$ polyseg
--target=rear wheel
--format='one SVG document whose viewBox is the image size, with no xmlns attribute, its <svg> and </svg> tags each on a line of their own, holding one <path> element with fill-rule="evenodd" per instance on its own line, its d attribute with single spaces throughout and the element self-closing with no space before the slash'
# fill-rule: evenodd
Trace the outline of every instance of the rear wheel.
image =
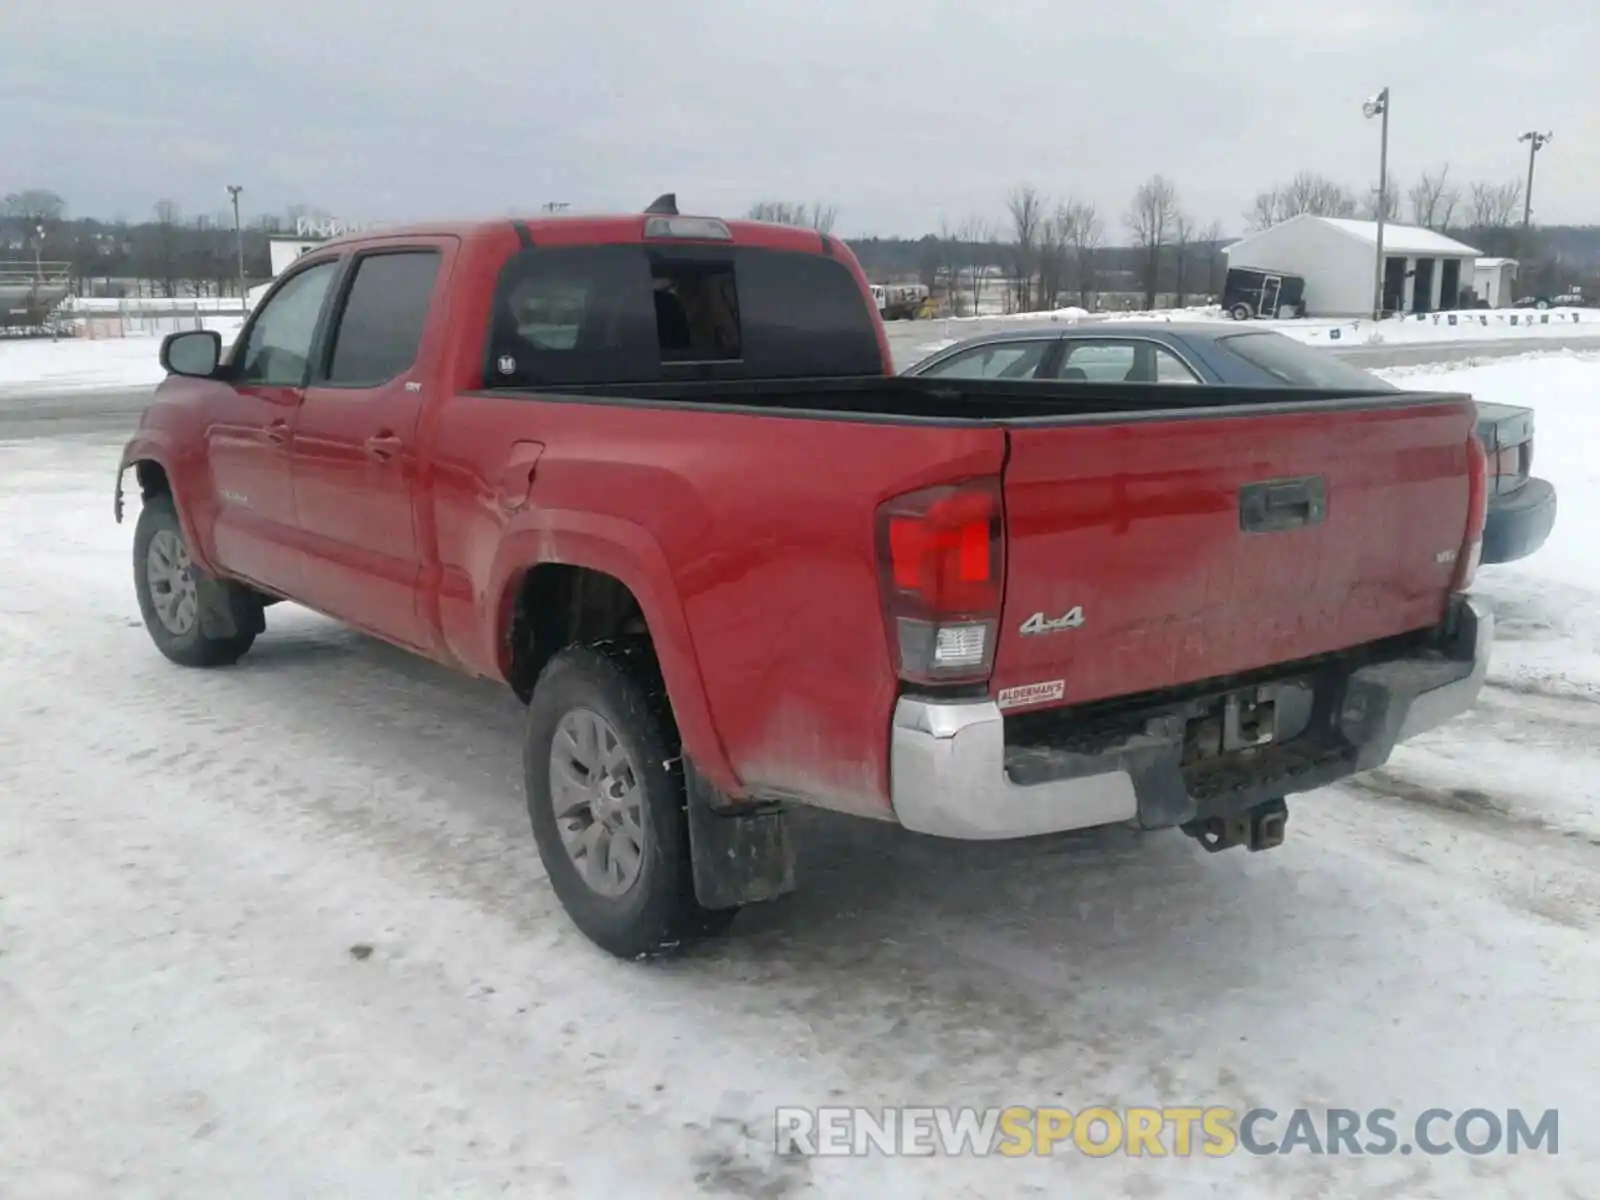
<svg viewBox="0 0 1600 1200">
<path fill-rule="evenodd" d="M 647 646 L 624 648 L 605 644 L 571 647 L 556 655 L 542 672 L 530 701 L 524 759 L 526 793 L 533 833 L 553 889 L 579 930 L 604 950 L 623 958 L 646 958 L 674 950 L 693 937 L 722 932 L 738 910 L 705 910 L 695 899 L 686 814 L 683 772 L 667 700 Z"/>
<path fill-rule="evenodd" d="M 1243 321 L 1250 320 L 1254 315 L 1250 306 L 1245 303 L 1241 302 L 1234 305 L 1230 310 L 1230 314 L 1235 321 Z"/>
<path fill-rule="evenodd" d="M 259 606 L 248 591 L 238 585 L 209 577 L 194 564 L 170 495 L 162 494 L 147 497 L 135 528 L 133 563 L 136 595 L 149 636 L 164 656 L 183 666 L 210 667 L 233 664 L 251 648 L 259 625 Z M 230 632 L 221 636 L 206 633 L 206 606 L 216 610 L 219 606 L 227 612 Z"/>
</svg>

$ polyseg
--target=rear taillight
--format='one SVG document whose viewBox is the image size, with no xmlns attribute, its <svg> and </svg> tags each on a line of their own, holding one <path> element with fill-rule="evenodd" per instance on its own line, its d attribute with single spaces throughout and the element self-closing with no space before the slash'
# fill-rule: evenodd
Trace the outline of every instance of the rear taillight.
<svg viewBox="0 0 1600 1200">
<path fill-rule="evenodd" d="M 891 648 L 901 679 L 919 683 L 976 682 L 986 680 L 993 664 L 1004 577 L 1002 493 L 998 480 L 987 479 L 925 489 L 892 499 L 878 508 L 877 543 L 881 584 Z"/>
<path fill-rule="evenodd" d="M 1463 593 L 1470 589 L 1481 559 L 1483 535 L 1486 521 L 1489 484 L 1488 456 L 1477 437 L 1468 440 L 1469 492 L 1469 514 L 1463 545 L 1459 553 L 1453 591 Z"/>
</svg>

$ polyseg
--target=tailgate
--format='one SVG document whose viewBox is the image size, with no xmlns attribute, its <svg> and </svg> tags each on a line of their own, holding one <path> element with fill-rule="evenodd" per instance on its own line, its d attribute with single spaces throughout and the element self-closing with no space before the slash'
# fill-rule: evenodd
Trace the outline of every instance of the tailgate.
<svg viewBox="0 0 1600 1200">
<path fill-rule="evenodd" d="M 1310 657 L 1434 625 L 1441 621 L 1469 520 L 1469 440 L 1474 434 L 1473 406 L 1465 398 L 1354 406 L 1340 402 L 1234 417 L 1158 418 L 1012 427 L 1004 485 L 1007 536 L 1005 597 L 992 684 L 1004 703 L 1076 703 L 1145 692 Z"/>
</svg>

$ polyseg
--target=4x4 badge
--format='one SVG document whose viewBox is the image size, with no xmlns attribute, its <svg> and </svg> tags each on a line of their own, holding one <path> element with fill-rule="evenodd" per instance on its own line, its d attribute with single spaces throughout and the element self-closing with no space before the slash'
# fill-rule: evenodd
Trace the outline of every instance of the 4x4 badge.
<svg viewBox="0 0 1600 1200">
<path fill-rule="evenodd" d="M 1028 618 L 1021 626 L 1019 631 L 1021 635 L 1025 636 L 1059 632 L 1079 628 L 1086 622 L 1081 606 L 1075 606 L 1058 618 L 1049 618 L 1042 612 L 1037 612 Z"/>
</svg>

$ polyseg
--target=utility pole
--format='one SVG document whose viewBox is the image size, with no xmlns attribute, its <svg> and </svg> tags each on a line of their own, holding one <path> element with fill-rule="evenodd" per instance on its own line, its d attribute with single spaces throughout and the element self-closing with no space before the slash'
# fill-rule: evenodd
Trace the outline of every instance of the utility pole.
<svg viewBox="0 0 1600 1200">
<path fill-rule="evenodd" d="M 1552 139 L 1552 133 L 1548 132 L 1541 133 L 1534 131 L 1522 133 L 1518 140 L 1529 143 L 1529 156 L 1528 175 L 1525 193 L 1525 205 L 1523 225 L 1525 230 L 1531 226 L 1531 201 L 1533 188 L 1535 161 L 1536 154 Z"/>
<path fill-rule="evenodd" d="M 1376 248 L 1373 315 L 1375 320 L 1382 320 L 1385 277 L 1384 232 L 1387 203 L 1387 157 L 1389 133 L 1389 89 L 1386 85 L 1380 92 L 1364 103 L 1363 112 L 1367 118 L 1382 116 L 1378 191 L 1376 203 Z"/>
<path fill-rule="evenodd" d="M 242 313 L 248 309 L 247 299 L 242 228 L 240 213 L 240 195 L 243 189 L 241 185 L 226 185 L 231 198 L 236 236 L 237 269 L 240 300 Z"/>
</svg>

